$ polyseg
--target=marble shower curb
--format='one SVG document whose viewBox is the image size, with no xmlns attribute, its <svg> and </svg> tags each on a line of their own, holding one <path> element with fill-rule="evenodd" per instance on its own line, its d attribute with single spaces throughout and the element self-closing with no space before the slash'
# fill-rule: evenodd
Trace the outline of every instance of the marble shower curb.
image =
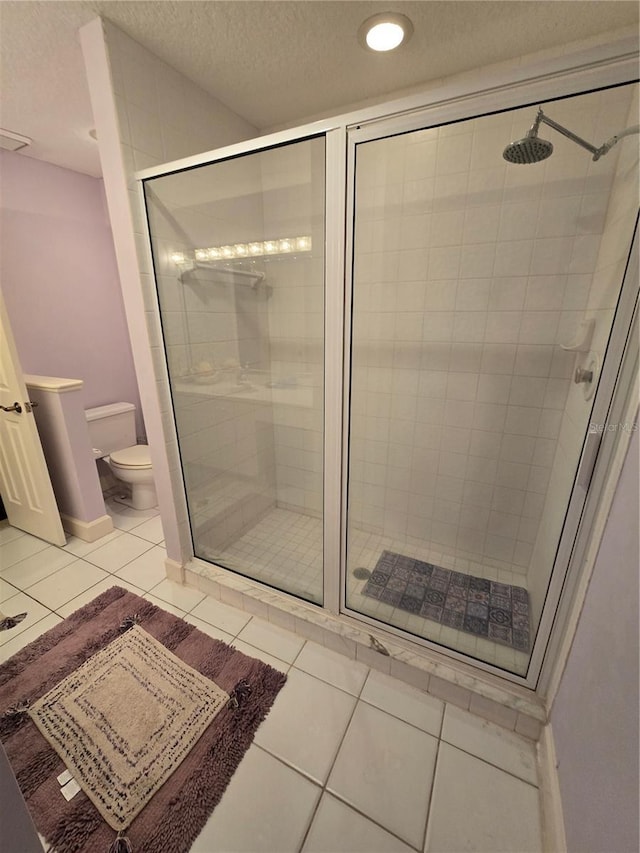
<svg viewBox="0 0 640 853">
<path fill-rule="evenodd" d="M 480 674 L 467 664 L 454 661 L 429 649 L 422 649 L 344 616 L 337 616 L 254 583 L 249 579 L 194 558 L 183 567 L 173 561 L 166 561 L 167 574 L 170 579 L 201 591 L 218 600 L 254 615 L 376 669 L 534 741 L 538 740 L 547 720 L 543 701 L 530 690 L 515 684 L 507 684 L 498 677 L 487 673 Z"/>
</svg>

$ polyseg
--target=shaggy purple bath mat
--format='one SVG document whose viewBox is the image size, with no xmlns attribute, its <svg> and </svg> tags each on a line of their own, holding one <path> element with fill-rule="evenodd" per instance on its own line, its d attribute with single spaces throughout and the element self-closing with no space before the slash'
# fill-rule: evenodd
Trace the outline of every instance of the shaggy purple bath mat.
<svg viewBox="0 0 640 853">
<path fill-rule="evenodd" d="M 219 800 L 287 676 L 217 640 L 212 639 L 188 623 L 122 588 L 113 587 L 51 629 L 0 666 L 0 737 L 39 833 L 60 853 L 107 851 L 117 836 L 83 790 L 67 803 L 61 794 L 58 778 L 66 766 L 30 717 L 28 708 L 66 680 L 74 681 L 73 676 L 87 660 L 105 649 L 135 624 L 176 657 L 231 696 L 162 785 L 124 831 L 135 853 L 178 853 L 189 850 Z M 97 761 L 94 749 L 87 752 L 88 767 Z M 114 719 L 127 720 L 120 706 L 114 710 Z M 60 714 L 69 719 L 68 707 L 61 706 Z M 127 743 L 127 732 L 121 732 L 120 743 Z M 84 712 L 90 704 L 84 695 L 82 699 Z M 167 722 L 176 708 L 167 710 Z"/>
<path fill-rule="evenodd" d="M 494 641 L 524 652 L 529 652 L 529 599 L 527 590 L 521 587 L 505 584 L 439 567 L 416 559 L 384 550 L 361 593 L 390 605 L 476 636 Z"/>
</svg>

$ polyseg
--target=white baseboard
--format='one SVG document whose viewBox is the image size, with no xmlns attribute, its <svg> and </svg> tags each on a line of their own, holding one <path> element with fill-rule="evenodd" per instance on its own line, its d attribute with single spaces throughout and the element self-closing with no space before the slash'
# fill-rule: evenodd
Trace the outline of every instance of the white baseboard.
<svg viewBox="0 0 640 853">
<path fill-rule="evenodd" d="M 168 579 L 178 583 L 184 584 L 185 580 L 185 570 L 184 565 L 167 557 L 165 560 L 165 566 Z"/>
<path fill-rule="evenodd" d="M 557 760 L 551 722 L 543 727 L 537 747 L 540 800 L 542 819 L 542 830 L 543 850 L 547 853 L 567 853 L 567 849 L 561 795 L 557 767 Z"/>
<path fill-rule="evenodd" d="M 90 521 L 84 521 L 61 513 L 60 515 L 63 527 L 65 531 L 87 542 L 93 542 L 101 538 L 109 533 L 113 530 L 113 523 L 111 517 L 106 514 Z"/>
</svg>

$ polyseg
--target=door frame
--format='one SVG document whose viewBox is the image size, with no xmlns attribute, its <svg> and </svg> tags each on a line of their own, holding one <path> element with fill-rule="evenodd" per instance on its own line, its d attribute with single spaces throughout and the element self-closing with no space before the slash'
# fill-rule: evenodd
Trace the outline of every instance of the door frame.
<svg viewBox="0 0 640 853">
<path fill-rule="evenodd" d="M 571 552 L 566 555 L 568 564 L 562 587 L 552 593 L 558 598 L 555 612 L 549 616 L 547 647 L 539 651 L 540 660 L 536 661 L 538 677 L 535 686 L 537 692 L 551 700 L 555 694 L 569 652 L 617 485 L 634 429 L 638 430 L 639 368 L 640 312 L 640 218 L 636 218 L 633 240 L 600 380 L 612 389 L 608 399 L 604 390 L 600 401 L 598 388 L 591 417 L 591 423 L 625 424 L 625 430 L 602 431 L 595 461 L 585 460 L 593 468 Z"/>
<path fill-rule="evenodd" d="M 507 96 L 503 90 L 472 98 L 466 98 L 402 115 L 350 126 L 347 130 L 347 236 L 345 262 L 344 373 L 345 381 L 343 437 L 342 540 L 340 598 L 340 613 L 450 657 L 534 690 L 548 685 L 551 677 L 549 667 L 543 668 L 554 657 L 546 651 L 559 646 L 580 579 L 580 556 L 588 546 L 591 528 L 585 519 L 594 519 L 601 492 L 607 481 L 608 468 L 603 455 L 605 434 L 586 434 L 577 469 L 537 631 L 525 675 L 519 675 L 401 630 L 350 608 L 346 600 L 347 538 L 349 448 L 349 389 L 351 385 L 351 340 L 353 280 L 353 224 L 355 220 L 355 190 L 356 148 L 359 143 L 382 139 L 417 130 L 505 111 L 514 108 L 532 107 L 540 102 L 560 97 L 573 97 L 590 91 L 638 82 L 636 72 L 631 80 L 619 80 L 618 69 L 607 67 L 601 76 L 590 69 L 587 89 L 583 89 L 582 74 L 572 75 L 567 92 L 564 77 L 554 80 L 551 87 L 546 80 L 537 83 L 532 88 L 516 86 Z M 625 392 L 621 382 L 628 372 L 624 368 L 625 359 L 633 357 L 630 334 L 636 316 L 638 297 L 638 227 L 637 222 L 622 283 L 591 413 L 591 422 L 604 423 L 614 404 L 614 395 Z M 581 487 L 578 482 L 586 476 L 588 488 Z M 613 452 L 612 441 L 607 441 L 608 453 Z M 531 99 L 532 91 L 541 97 Z"/>
</svg>

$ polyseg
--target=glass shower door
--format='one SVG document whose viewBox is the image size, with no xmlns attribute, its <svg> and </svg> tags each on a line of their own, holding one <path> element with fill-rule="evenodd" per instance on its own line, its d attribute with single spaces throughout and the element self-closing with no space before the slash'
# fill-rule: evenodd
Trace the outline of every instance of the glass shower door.
<svg viewBox="0 0 640 853">
<path fill-rule="evenodd" d="M 172 397 L 195 555 L 310 601 L 323 602 L 323 355 L 325 141 L 321 135 L 146 180 L 144 186 Z"/>
<path fill-rule="evenodd" d="M 546 598 L 620 293 L 637 215 L 638 157 L 637 135 L 628 137 L 596 162 L 574 142 L 549 130 L 540 134 L 553 141 L 554 155 L 543 161 L 513 164 L 502 156 L 507 144 L 523 138 L 535 117 L 536 107 L 528 107 L 389 136 L 369 127 L 353 132 L 354 215 L 346 582 L 346 609 L 520 675 L 525 675 Z M 601 142 L 637 122 L 637 85 L 567 98 L 544 105 L 545 113 L 583 137 Z"/>
</svg>

